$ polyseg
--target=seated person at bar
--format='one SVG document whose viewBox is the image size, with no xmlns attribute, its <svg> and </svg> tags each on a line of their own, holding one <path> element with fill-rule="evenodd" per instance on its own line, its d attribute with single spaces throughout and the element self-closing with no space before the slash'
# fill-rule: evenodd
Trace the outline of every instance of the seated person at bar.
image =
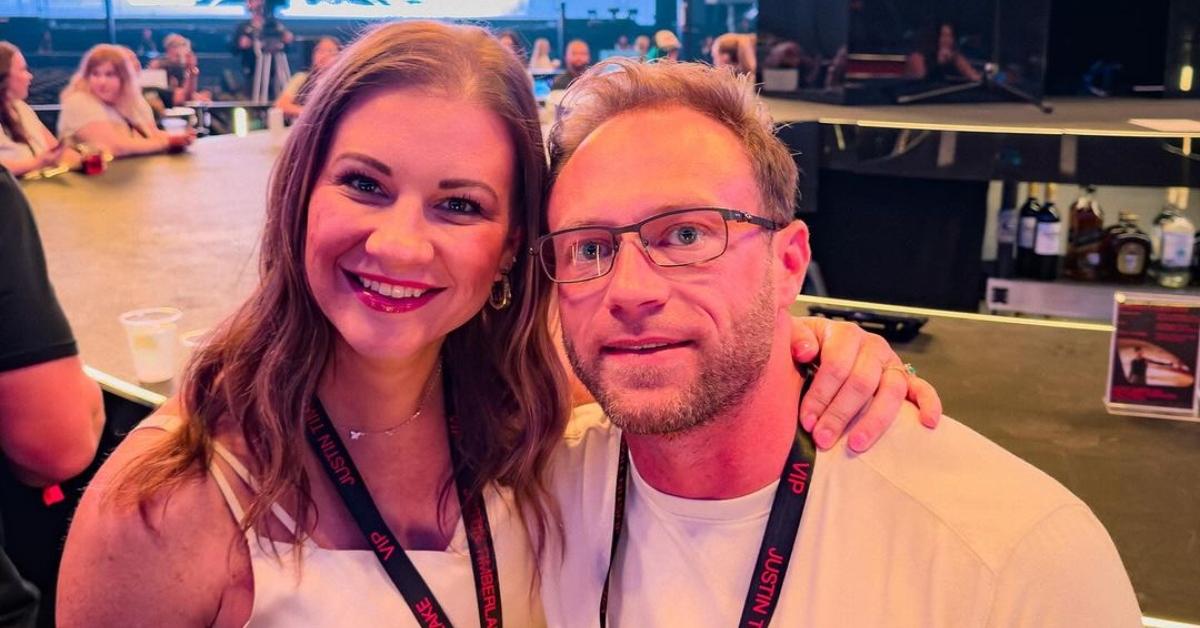
<svg viewBox="0 0 1200 628">
<path fill-rule="evenodd" d="M 734 33 L 726 33 L 716 38 L 713 42 L 711 48 L 712 64 L 717 67 L 727 67 L 739 74 L 755 75 L 757 64 L 756 42 L 757 38 L 756 34 Z"/>
<path fill-rule="evenodd" d="M 78 166 L 80 159 L 78 153 L 60 143 L 42 123 L 36 114 L 25 101 L 33 77 L 20 50 L 11 43 L 0 41 L 0 164 L 17 177 L 31 171 L 62 164 L 72 168 Z"/>
<path fill-rule="evenodd" d="M 635 38 L 633 49 L 638 55 L 639 60 L 645 60 L 650 50 L 651 44 L 649 36 L 645 35 L 640 35 Z"/>
<path fill-rule="evenodd" d="M 971 81 L 979 81 L 982 77 L 981 73 L 973 67 L 964 54 L 959 50 L 954 26 L 949 23 L 943 23 L 938 26 L 936 39 L 928 34 L 922 38 L 923 42 L 919 49 L 909 54 L 906 60 L 905 76 L 909 78 L 932 81 L 943 81 L 949 79 L 955 79 Z"/>
<path fill-rule="evenodd" d="M 275 107 L 281 109 L 287 118 L 293 119 L 299 116 L 303 109 L 303 100 L 317 73 L 334 60 L 341 48 L 340 42 L 336 38 L 329 36 L 323 36 L 317 42 L 312 49 L 310 70 L 295 73 L 275 103 Z"/>
<path fill-rule="evenodd" d="M 194 135 L 170 135 L 157 128 L 152 117 L 147 117 L 148 107 L 143 106 L 144 99 L 139 91 L 127 49 L 116 45 L 101 44 L 95 46 L 84 55 L 79 69 L 73 76 L 61 96 L 62 109 L 58 121 L 58 136 L 66 141 L 83 142 L 107 151 L 118 157 L 182 149 L 193 141 Z"/>
<path fill-rule="evenodd" d="M 681 44 L 677 36 L 670 30 L 663 29 L 656 32 L 654 36 L 654 46 L 647 55 L 647 60 L 659 60 L 664 59 L 672 61 L 678 61 L 681 50 Z"/>
<path fill-rule="evenodd" d="M 205 90 L 198 90 L 199 76 L 200 72 L 190 39 L 173 32 L 164 38 L 164 54 L 150 63 L 151 68 L 165 70 L 168 84 L 166 106 L 171 107 L 182 106 L 191 101 L 211 101 L 211 93 Z"/>
<path fill-rule="evenodd" d="M 531 73 L 547 73 L 556 71 L 561 65 L 560 61 L 556 59 L 552 59 L 550 55 L 550 41 L 546 38 L 537 38 L 534 42 L 528 66 Z"/>
<path fill-rule="evenodd" d="M 578 38 L 568 43 L 565 56 L 566 71 L 555 78 L 552 84 L 552 90 L 562 90 L 567 88 L 573 81 L 590 67 L 591 63 L 590 48 L 586 42 Z"/>
<path fill-rule="evenodd" d="M 790 310 L 810 262 L 807 226 L 794 217 L 797 167 L 753 90 L 752 79 L 699 64 L 637 64 L 618 59 L 581 77 L 565 95 L 563 113 L 550 135 L 552 184 L 547 217 L 550 232 L 534 246 L 545 271 L 556 283 L 564 342 L 571 365 L 600 405 L 578 410 L 548 475 L 563 516 L 564 546 L 544 552 L 541 583 L 549 626 L 592 626 L 606 614 L 611 626 L 1026 627 L 1140 627 L 1139 605 L 1112 540 L 1086 505 L 1051 478 L 949 417 L 935 433 L 918 428 L 910 406 L 903 406 L 887 435 L 869 451 L 854 454 L 843 445 L 819 453 L 796 420 L 807 382 L 789 356 Z M 625 159 L 632 144 L 654 160 Z"/>
<path fill-rule="evenodd" d="M 96 383 L 84 373 L 73 334 L 48 277 L 44 253 L 29 203 L 11 174 L 0 167 L 0 283 L 0 464 L 8 467 L 19 482 L 32 487 L 46 487 L 68 480 L 85 470 L 94 458 L 105 419 L 100 391 Z M 0 624 L 7 626 L 33 626 L 39 592 L 23 579 L 0 547 Z M 0 538 L 6 543 L 19 543 L 21 539 L 6 537 L 0 527 Z"/>
</svg>

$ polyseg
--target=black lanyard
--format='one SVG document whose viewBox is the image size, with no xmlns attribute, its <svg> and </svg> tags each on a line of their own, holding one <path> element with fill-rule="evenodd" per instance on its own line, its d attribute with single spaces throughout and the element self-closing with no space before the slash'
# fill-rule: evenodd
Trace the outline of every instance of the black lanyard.
<svg viewBox="0 0 1200 628">
<path fill-rule="evenodd" d="M 392 532 L 388 527 L 321 402 L 314 396 L 313 403 L 315 411 L 306 421 L 307 440 L 372 549 L 420 625 L 430 628 L 450 628 L 452 623 Z M 454 420 L 449 418 L 453 465 L 458 470 L 456 482 L 469 548 L 481 626 L 487 628 L 502 626 L 500 588 L 495 552 L 485 506 L 480 495 L 470 500 L 466 493 L 474 484 L 474 472 L 458 462 L 459 453 L 453 444 L 458 430 Z"/>
<path fill-rule="evenodd" d="M 796 435 L 789 456 L 781 474 L 738 626 L 742 628 L 763 628 L 768 626 L 777 607 L 793 551 L 815 467 L 816 450 L 812 438 L 797 424 Z M 609 565 L 602 592 L 599 611 L 601 628 L 606 627 L 610 584 L 624 522 L 629 460 L 628 446 L 622 435 L 620 446 L 614 507 L 613 530 Z M 813 369 L 807 365 L 801 365 L 806 377 L 800 394 L 802 400 L 813 379 Z"/>
</svg>

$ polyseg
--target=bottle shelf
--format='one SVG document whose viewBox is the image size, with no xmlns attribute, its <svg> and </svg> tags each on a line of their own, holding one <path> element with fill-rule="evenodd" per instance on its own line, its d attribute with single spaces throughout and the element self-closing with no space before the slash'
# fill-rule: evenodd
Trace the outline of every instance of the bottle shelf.
<svg viewBox="0 0 1200 628">
<path fill-rule="evenodd" d="M 1063 279 L 1052 281 L 1041 281 L 1029 279 L 988 277 L 985 297 L 987 309 L 993 313 L 1007 313 L 1091 320 L 1108 322 L 1112 320 L 1114 294 L 1119 291 L 1170 294 L 1200 295 L 1200 286 L 1180 289 L 1165 288 L 1152 283 L 1138 284 L 1125 284 L 1082 282 Z"/>
</svg>

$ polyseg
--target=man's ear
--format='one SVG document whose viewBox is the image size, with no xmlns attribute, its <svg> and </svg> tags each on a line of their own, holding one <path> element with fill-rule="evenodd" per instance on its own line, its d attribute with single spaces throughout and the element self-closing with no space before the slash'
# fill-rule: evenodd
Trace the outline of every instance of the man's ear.
<svg viewBox="0 0 1200 628">
<path fill-rule="evenodd" d="M 774 269 L 778 303 L 782 307 L 789 307 L 801 290 L 811 257 L 811 251 L 809 245 L 809 236 L 806 224 L 799 220 L 794 220 L 782 229 L 776 232 L 773 239 Z"/>
</svg>

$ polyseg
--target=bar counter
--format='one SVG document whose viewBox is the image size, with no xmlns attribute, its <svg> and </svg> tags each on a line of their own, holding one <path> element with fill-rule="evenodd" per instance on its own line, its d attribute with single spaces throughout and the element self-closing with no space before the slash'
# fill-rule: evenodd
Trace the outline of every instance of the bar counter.
<svg viewBox="0 0 1200 628">
<path fill-rule="evenodd" d="M 110 391 L 152 402 L 170 391 L 170 384 L 140 385 L 134 376 L 132 360 L 118 316 L 134 308 L 169 306 L 183 310 L 179 332 L 210 327 L 225 317 L 246 296 L 257 281 L 257 245 L 263 222 L 267 182 L 280 141 L 265 131 L 242 137 L 227 135 L 200 139 L 183 154 L 137 157 L 112 161 L 104 174 L 92 178 L 75 172 L 22 184 L 33 207 L 55 289 L 75 331 L 83 359 Z"/>
</svg>

